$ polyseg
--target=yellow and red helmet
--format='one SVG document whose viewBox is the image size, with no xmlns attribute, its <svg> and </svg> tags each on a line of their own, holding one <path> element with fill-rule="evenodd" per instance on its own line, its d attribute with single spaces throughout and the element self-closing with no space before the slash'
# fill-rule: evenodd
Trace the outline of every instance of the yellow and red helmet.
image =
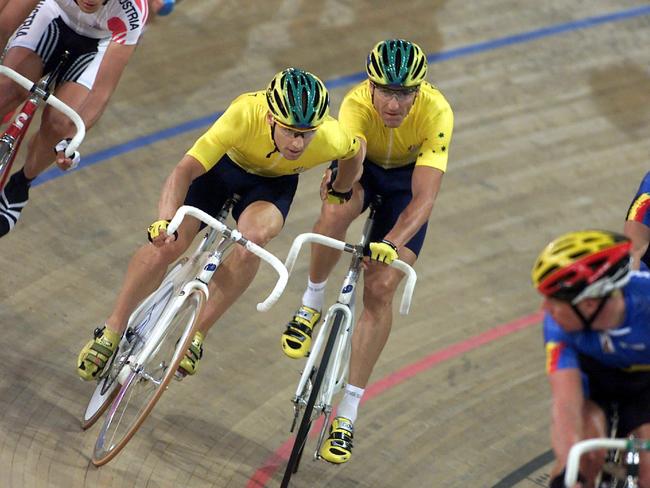
<svg viewBox="0 0 650 488">
<path fill-rule="evenodd" d="M 569 302 L 574 304 L 585 298 L 605 297 L 614 290 L 622 287 L 629 281 L 631 257 L 631 242 L 625 235 L 603 230 L 584 230 L 567 233 L 555 239 L 547 245 L 536 259 L 531 275 L 534 286 L 545 296 Z"/>
</svg>

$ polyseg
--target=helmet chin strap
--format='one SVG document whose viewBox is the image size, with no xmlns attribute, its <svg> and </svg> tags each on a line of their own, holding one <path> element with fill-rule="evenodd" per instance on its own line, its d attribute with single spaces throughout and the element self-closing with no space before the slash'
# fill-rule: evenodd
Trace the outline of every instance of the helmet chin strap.
<svg viewBox="0 0 650 488">
<path fill-rule="evenodd" d="M 578 308 L 575 304 L 571 304 L 572 307 L 577 316 L 579 317 L 586 331 L 592 331 L 592 325 L 595 320 L 600 313 L 611 296 L 610 294 L 602 298 L 596 310 L 587 318 Z"/>
<path fill-rule="evenodd" d="M 266 155 L 266 158 L 270 158 L 275 152 L 279 152 L 279 150 L 275 141 L 274 135 L 276 126 L 276 122 L 274 121 L 272 126 L 271 127 L 271 132 L 272 140 L 274 145 L 274 149 Z"/>
</svg>

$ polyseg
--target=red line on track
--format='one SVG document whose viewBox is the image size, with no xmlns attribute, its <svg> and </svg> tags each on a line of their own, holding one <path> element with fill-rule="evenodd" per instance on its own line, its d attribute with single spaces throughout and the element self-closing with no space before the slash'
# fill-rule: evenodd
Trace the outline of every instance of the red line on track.
<svg viewBox="0 0 650 488">
<path fill-rule="evenodd" d="M 362 404 L 380 394 L 429 369 L 438 364 L 530 326 L 539 323 L 542 319 L 542 312 L 537 312 L 493 328 L 485 332 L 460 342 L 453 344 L 434 353 L 383 378 L 369 386 L 366 390 L 362 400 Z M 267 482 L 288 459 L 293 445 L 293 436 L 280 446 L 249 479 L 246 488 L 263 488 Z M 324 418 L 320 417 L 318 422 L 311 431 L 318 432 Z"/>
</svg>

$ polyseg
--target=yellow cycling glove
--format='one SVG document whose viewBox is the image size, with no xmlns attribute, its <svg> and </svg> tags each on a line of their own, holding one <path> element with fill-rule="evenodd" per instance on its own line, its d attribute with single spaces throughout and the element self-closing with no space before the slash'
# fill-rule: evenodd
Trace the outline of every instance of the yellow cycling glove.
<svg viewBox="0 0 650 488">
<path fill-rule="evenodd" d="M 154 222 L 148 227 L 147 234 L 148 240 L 151 242 L 160 235 L 162 231 L 166 232 L 171 220 L 162 219 Z M 178 236 L 178 232 L 174 232 L 175 240 Z"/>
<path fill-rule="evenodd" d="M 350 200 L 352 196 L 353 191 L 351 190 L 344 192 L 340 192 L 335 190 L 332 185 L 332 178 L 327 184 L 327 203 L 334 204 L 343 204 Z"/>
<path fill-rule="evenodd" d="M 400 256 L 398 256 L 397 247 L 391 241 L 384 239 L 380 242 L 372 242 L 369 244 L 370 252 L 370 259 L 376 261 L 389 265 Z"/>
</svg>

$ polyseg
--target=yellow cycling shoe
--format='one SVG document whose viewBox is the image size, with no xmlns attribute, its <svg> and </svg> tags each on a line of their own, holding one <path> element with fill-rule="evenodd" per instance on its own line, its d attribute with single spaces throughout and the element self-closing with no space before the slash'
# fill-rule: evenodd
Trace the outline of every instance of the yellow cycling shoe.
<svg viewBox="0 0 650 488">
<path fill-rule="evenodd" d="M 286 355 L 294 359 L 301 358 L 309 354 L 311 343 L 311 336 L 314 327 L 322 317 L 320 312 L 304 305 L 301 305 L 292 318 L 282 336 L 281 341 L 283 350 Z"/>
<path fill-rule="evenodd" d="M 341 417 L 336 417 L 331 424 L 329 437 L 324 442 L 319 454 L 321 458 L 331 463 L 337 464 L 341 464 L 349 461 L 351 454 L 354 428 L 352 423 L 347 418 Z"/>
<path fill-rule="evenodd" d="M 87 343 L 81 351 L 78 357 L 77 368 L 78 375 L 84 380 L 89 381 L 95 379 L 96 375 L 103 370 L 104 367 L 117 348 L 120 341 L 121 335 L 105 327 L 100 329 L 96 329 L 94 333 L 95 338 Z"/>
<path fill-rule="evenodd" d="M 190 345 L 179 365 L 179 372 L 182 376 L 195 374 L 198 368 L 198 364 L 203 354 L 203 348 L 204 334 L 197 330 Z"/>
</svg>

